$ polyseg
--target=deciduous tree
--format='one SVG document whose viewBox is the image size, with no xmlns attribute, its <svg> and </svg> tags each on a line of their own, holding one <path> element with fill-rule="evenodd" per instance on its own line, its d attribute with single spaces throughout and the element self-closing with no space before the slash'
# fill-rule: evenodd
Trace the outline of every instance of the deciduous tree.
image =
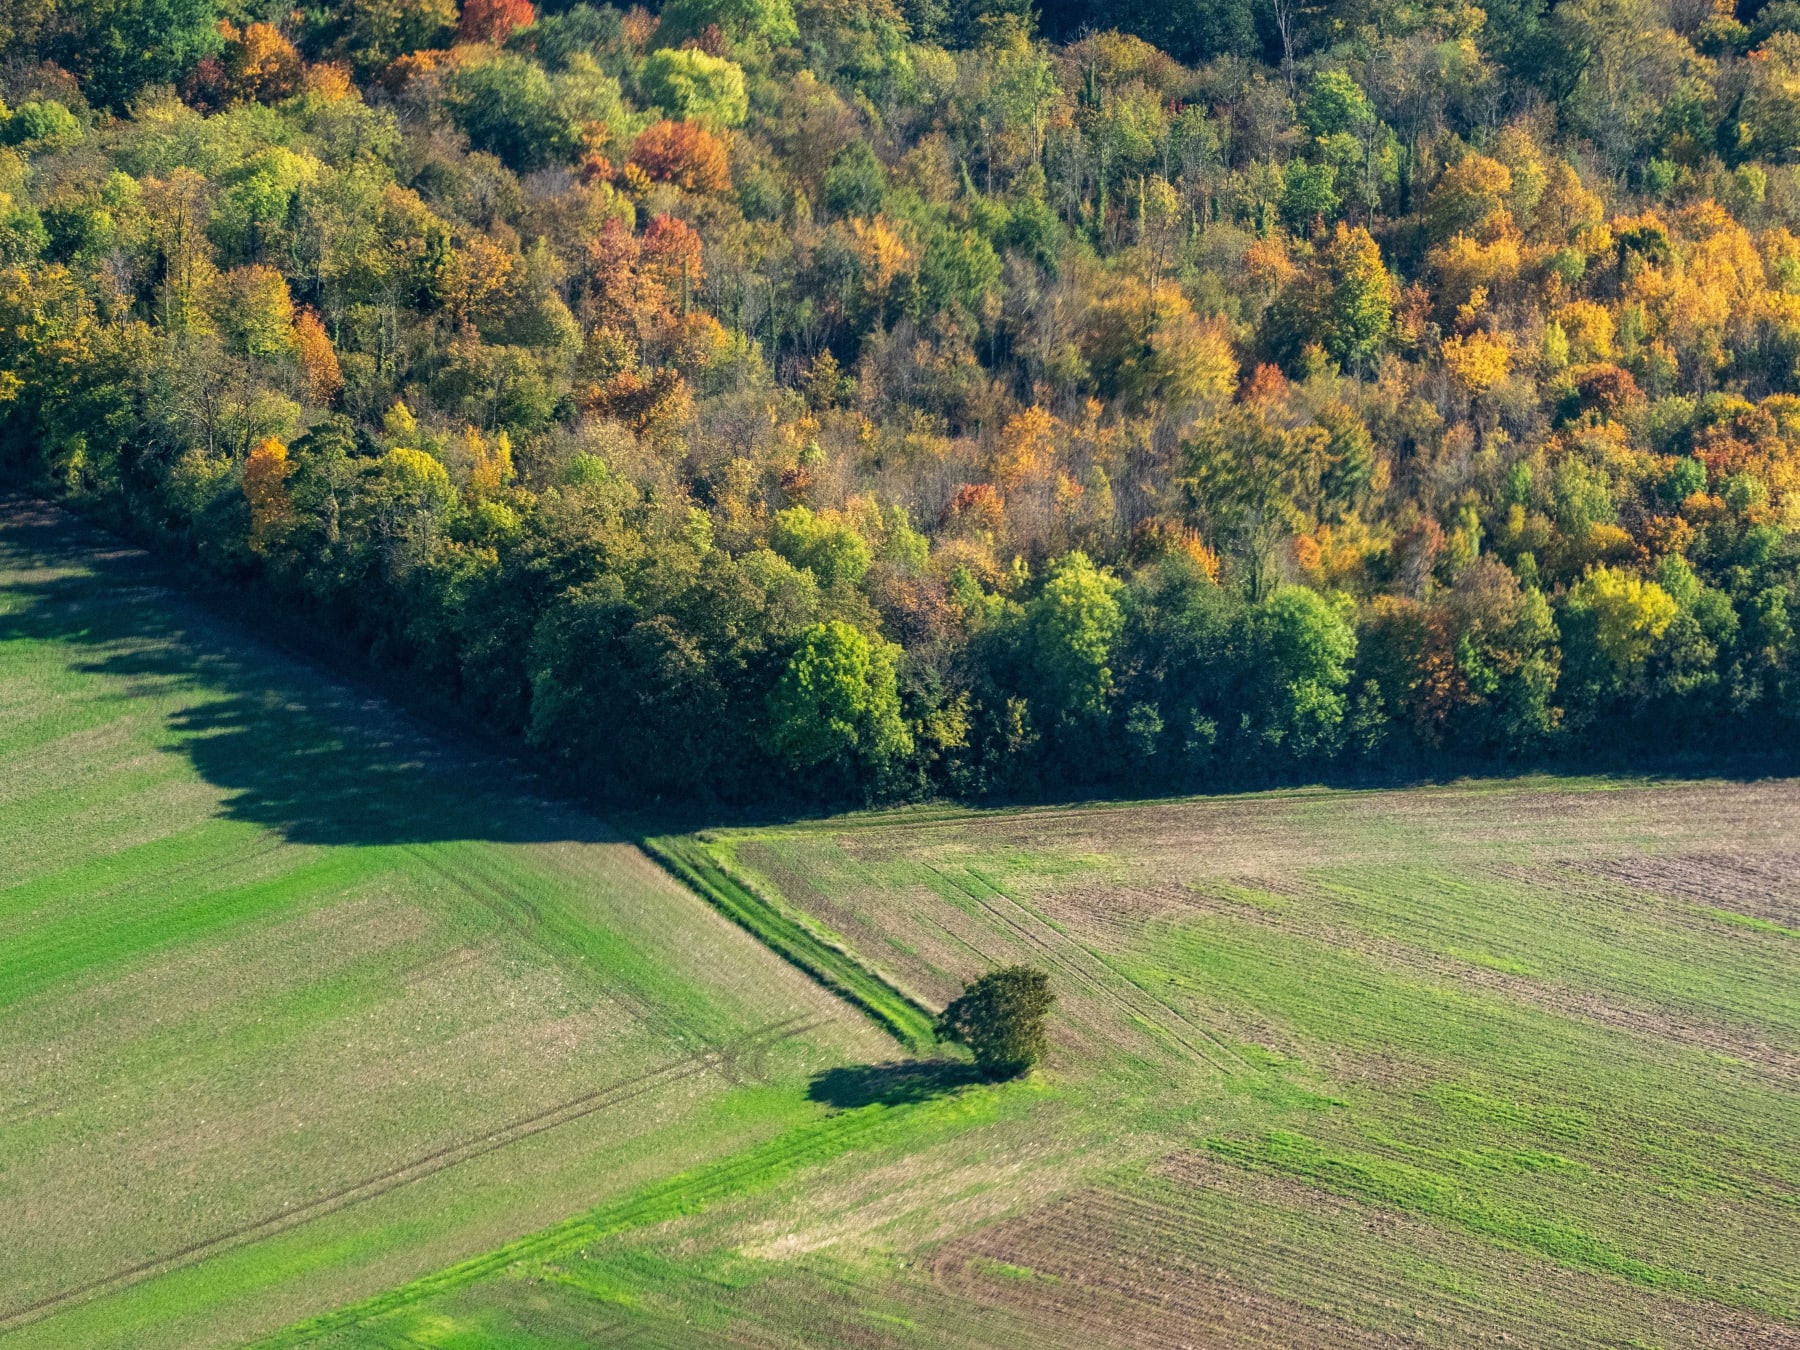
<svg viewBox="0 0 1800 1350">
<path fill-rule="evenodd" d="M 1013 966 L 991 971 L 971 983 L 941 1014 L 936 1025 L 939 1038 L 969 1046 L 978 1067 L 990 1078 L 1013 1078 L 1026 1073 L 1042 1059 L 1048 1045 L 1044 1022 L 1055 1001 L 1047 975 L 1028 966 Z"/>
<path fill-rule="evenodd" d="M 877 773 L 913 751 L 912 736 L 901 719 L 892 645 L 869 638 L 846 622 L 834 620 L 806 629 L 768 699 L 768 749 L 796 770 L 852 762 Z"/>
</svg>

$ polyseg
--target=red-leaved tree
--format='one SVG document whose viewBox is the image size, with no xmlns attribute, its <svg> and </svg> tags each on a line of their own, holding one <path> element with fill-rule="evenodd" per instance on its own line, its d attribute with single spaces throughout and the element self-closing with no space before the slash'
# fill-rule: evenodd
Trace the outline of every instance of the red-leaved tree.
<svg viewBox="0 0 1800 1350">
<path fill-rule="evenodd" d="M 458 40 L 467 43 L 503 43 L 514 30 L 531 25 L 535 20 L 535 10 L 530 0 L 465 0 L 458 27 Z"/>
</svg>

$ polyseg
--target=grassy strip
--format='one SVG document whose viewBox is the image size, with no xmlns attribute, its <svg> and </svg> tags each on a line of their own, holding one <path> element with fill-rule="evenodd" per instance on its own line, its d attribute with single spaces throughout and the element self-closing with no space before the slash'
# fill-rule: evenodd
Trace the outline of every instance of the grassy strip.
<svg viewBox="0 0 1800 1350">
<path fill-rule="evenodd" d="M 1703 912 L 1715 919 L 1731 925 L 1800 940 L 1800 931 L 1760 917 L 1724 909 L 1702 906 Z"/>
<path fill-rule="evenodd" d="M 642 846 L 681 881 L 772 950 L 863 1011 L 912 1050 L 923 1052 L 935 1043 L 932 1012 L 883 978 L 845 947 L 803 921 L 730 870 L 706 843 L 691 836 L 660 836 L 641 839 Z"/>
<path fill-rule="evenodd" d="M 350 1306 L 293 1325 L 254 1345 L 257 1350 L 284 1350 L 414 1306 L 430 1298 L 450 1293 L 524 1262 L 545 1263 L 566 1258 L 606 1238 L 705 1210 L 717 1202 L 766 1191 L 803 1167 L 823 1163 L 859 1148 L 878 1146 L 907 1131 L 940 1123 L 975 1125 L 998 1114 L 1006 1088 L 986 1089 L 895 1106 L 877 1104 L 834 1114 L 791 1129 L 751 1150 L 652 1184 L 627 1197 Z"/>
</svg>

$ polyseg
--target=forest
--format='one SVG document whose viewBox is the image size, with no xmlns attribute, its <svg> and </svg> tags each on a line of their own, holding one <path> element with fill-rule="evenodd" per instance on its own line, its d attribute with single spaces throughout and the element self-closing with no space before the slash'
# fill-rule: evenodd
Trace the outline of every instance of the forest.
<svg viewBox="0 0 1800 1350">
<path fill-rule="evenodd" d="M 1360 0 L 667 0 L 660 10 L 531 0 L 5 0 L 0 23 L 0 483 L 57 498 L 329 632 L 610 800 L 821 803 L 1180 790 L 1365 773 L 1787 751 L 1800 713 L 1800 2 L 1740 10 L 1706 0 L 1496 0 L 1491 6 Z"/>
</svg>

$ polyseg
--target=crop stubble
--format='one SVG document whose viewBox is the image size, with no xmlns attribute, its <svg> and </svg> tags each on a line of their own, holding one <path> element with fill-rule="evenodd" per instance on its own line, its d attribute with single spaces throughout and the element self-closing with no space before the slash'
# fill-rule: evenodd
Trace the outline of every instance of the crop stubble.
<svg viewBox="0 0 1800 1350">
<path fill-rule="evenodd" d="M 1791 1345 L 1799 1315 L 1795 1071 L 1800 1065 L 1800 949 L 1789 932 L 1800 795 L 1790 783 L 1520 782 L 1392 792 L 1322 793 L 990 813 L 899 813 L 733 834 L 735 856 L 815 912 L 900 982 L 941 999 L 981 965 L 1024 959 L 1049 969 L 1060 1000 L 1055 1069 L 1092 1089 L 1096 1114 L 1122 1093 L 1121 1139 L 1214 1130 L 1295 1195 L 1403 1224 L 1445 1249 L 1446 1279 L 1491 1283 L 1515 1311 L 1495 1323 L 1531 1344 Z M 1185 1313 L 1139 1297 L 1113 1265 L 1117 1235 L 1165 1225 L 1171 1247 L 1143 1238 L 1133 1259 L 1155 1264 L 1256 1232 L 1174 1235 L 1194 1214 L 1178 1192 L 1146 1196 L 1128 1176 L 1082 1194 L 1082 1203 L 950 1244 L 936 1260 L 973 1297 L 1041 1303 L 1052 1322 L 1080 1315 L 1079 1280 L 989 1279 L 975 1257 L 1034 1270 L 1091 1259 L 1096 1304 L 1167 1325 L 1138 1343 L 1231 1343 L 1229 1309 Z M 1439 1328 L 1424 1343 L 1466 1344 L 1489 1334 L 1489 1301 L 1467 1305 L 1405 1270 L 1375 1279 L 1365 1261 L 1354 1281 Z M 1328 1250 L 1303 1244 L 1248 1271 L 1234 1299 L 1256 1301 L 1296 1272 L 1329 1267 Z M 1294 1129 L 1325 1166 L 1320 1176 L 1283 1176 L 1284 1152 L 1259 1142 L 1267 1130 Z M 1249 1316 L 1247 1335 L 1304 1343 L 1308 1312 L 1277 1336 L 1266 1308 Z M 1183 1063 L 1160 1101 L 1138 1086 L 1158 1060 Z M 1423 1333 L 1359 1318 L 1358 1344 Z M 1241 1177 L 1228 1156 L 1175 1151 Z M 1580 1289 L 1580 1299 L 1536 1297 L 1553 1285 Z M 1317 1288 L 1299 1298 L 1313 1312 L 1332 1303 Z"/>
</svg>

